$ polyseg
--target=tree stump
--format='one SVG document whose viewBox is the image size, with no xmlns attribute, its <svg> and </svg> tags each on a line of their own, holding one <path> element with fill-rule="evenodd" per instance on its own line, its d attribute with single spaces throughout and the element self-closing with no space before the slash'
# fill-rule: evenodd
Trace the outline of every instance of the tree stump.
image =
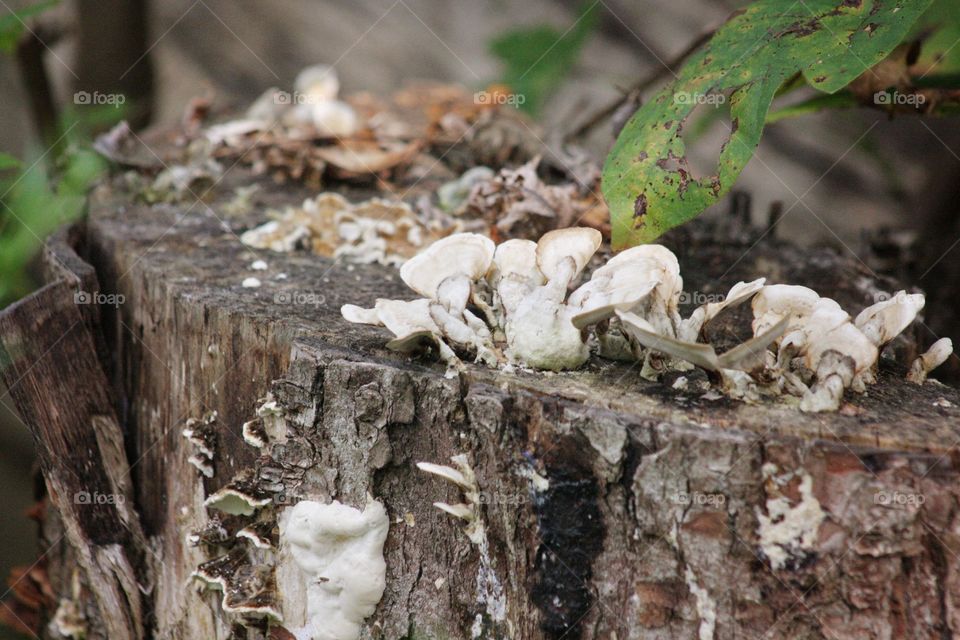
<svg viewBox="0 0 960 640">
<path fill-rule="evenodd" d="M 362 509 L 370 495 L 384 504 L 391 522 L 385 546 L 386 592 L 362 628 L 362 638 L 658 639 L 663 638 L 960 638 L 960 492 L 956 454 L 960 433 L 960 393 L 930 380 L 922 386 L 906 382 L 903 368 L 884 360 L 878 382 L 863 395 L 850 394 L 841 413 L 810 415 L 782 405 L 750 405 L 645 381 L 636 366 L 592 358 L 582 370 L 558 374 L 503 372 L 472 365 L 460 377 L 448 378 L 442 365 L 388 351 L 383 330 L 346 323 L 339 306 L 409 295 L 393 268 L 344 264 L 310 255 L 260 253 L 269 269 L 251 272 L 252 254 L 233 233 L 264 217 L 261 210 L 224 222 L 216 215 L 234 187 L 256 180 L 244 169 L 232 169 L 209 209 L 138 204 L 118 177 L 93 191 L 88 222 L 48 243 L 48 287 L 2 313 L 5 381 L 36 438 L 48 491 L 42 538 L 51 584 L 60 601 L 55 621 L 41 631 L 50 638 L 73 623 L 91 638 L 285 638 L 303 619 L 304 579 L 281 568 L 289 550 L 262 548 L 236 531 L 258 522 L 269 539 L 281 514 L 298 500 L 337 501 Z M 894 284 L 876 278 L 858 262 L 827 249 L 805 251 L 724 221 L 692 227 L 665 240 L 679 255 L 688 290 L 721 293 L 738 280 L 767 276 L 770 281 L 809 285 L 855 313 Z M 486 545 L 472 544 L 460 522 L 432 505 L 462 501 L 459 488 L 418 470 L 417 462 L 444 464 L 462 453 L 475 474 Z M 215 518 L 204 500 L 239 478 L 268 498 L 255 515 Z M 253 419 L 287 430 L 282 439 L 258 450 L 243 439 L 243 425 Z M 197 446 L 181 435 L 189 421 L 211 449 L 212 477 L 204 477 L 189 460 Z M 254 601 L 281 608 L 285 620 L 270 624 L 224 610 Z M 212 591 L 190 575 L 217 558 L 230 593 Z M 268 200 L 296 202 L 304 193 L 261 181 Z M 240 285 L 250 275 L 263 281 L 257 289 Z"/>
</svg>

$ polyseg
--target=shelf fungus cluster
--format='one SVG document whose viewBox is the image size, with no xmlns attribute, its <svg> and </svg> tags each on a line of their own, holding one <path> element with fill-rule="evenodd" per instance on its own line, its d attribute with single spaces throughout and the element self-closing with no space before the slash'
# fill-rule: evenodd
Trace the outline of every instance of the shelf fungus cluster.
<svg viewBox="0 0 960 640">
<path fill-rule="evenodd" d="M 722 300 L 704 304 L 683 319 L 678 309 L 683 287 L 677 257 L 662 245 L 643 245 L 623 251 L 592 271 L 588 280 L 575 286 L 602 241 L 598 231 L 588 228 L 568 228 L 547 232 L 536 242 L 514 238 L 498 245 L 482 234 L 457 233 L 437 241 L 402 265 L 400 278 L 422 298 L 409 301 L 379 299 L 371 310 L 348 304 L 340 310 L 347 321 L 386 327 L 395 335 L 387 347 L 406 353 L 431 348 L 454 370 L 462 368 L 461 355 L 491 366 L 516 366 L 549 371 L 573 370 L 587 362 L 592 348 L 602 357 L 643 362 L 642 376 L 654 380 L 667 371 L 705 370 L 710 381 L 731 397 L 753 401 L 766 397 L 798 398 L 802 411 L 838 410 L 846 389 L 862 392 L 874 380 L 879 353 L 913 321 L 924 306 L 924 295 L 899 292 L 851 317 L 837 302 L 799 285 L 767 285 L 763 279 L 735 284 Z M 703 340 L 707 324 L 725 309 L 752 301 L 752 338 L 721 354 Z M 944 339 L 914 363 L 911 379 L 921 381 L 952 352 L 952 345 Z"/>
<path fill-rule="evenodd" d="M 229 482 L 206 498 L 207 517 L 200 527 L 187 536 L 187 543 L 205 555 L 191 576 L 202 591 L 218 591 L 220 607 L 232 623 L 259 630 L 257 637 L 280 637 L 301 640 L 358 640 L 366 618 L 373 614 L 386 588 L 386 567 L 383 550 L 390 524 L 384 505 L 369 496 L 363 510 L 335 501 L 318 502 L 301 493 L 302 472 L 315 464 L 312 459 L 298 460 L 289 450 L 299 448 L 296 432 L 290 432 L 285 409 L 270 393 L 260 401 L 254 418 L 241 426 L 245 442 L 261 453 L 254 465 L 238 472 Z M 202 442 L 212 439 L 214 421 L 194 421 L 189 439 L 197 445 L 198 424 L 210 427 Z"/>
<path fill-rule="evenodd" d="M 202 419 L 189 418 L 181 434 L 195 447 L 195 453 L 189 457 L 188 462 L 195 467 L 203 475 L 208 478 L 213 477 L 214 473 L 213 463 L 217 441 L 216 423 L 217 419 L 217 412 L 213 411 L 204 415 Z"/>
<path fill-rule="evenodd" d="M 269 221 L 242 234 L 241 241 L 249 246 L 280 252 L 287 252 L 306 247 L 319 255 L 346 259 L 351 262 L 399 265 L 440 236 L 440 231 L 426 225 L 407 203 L 376 198 L 353 204 L 339 194 L 328 192 L 306 200 L 298 207 L 289 207 Z"/>
</svg>

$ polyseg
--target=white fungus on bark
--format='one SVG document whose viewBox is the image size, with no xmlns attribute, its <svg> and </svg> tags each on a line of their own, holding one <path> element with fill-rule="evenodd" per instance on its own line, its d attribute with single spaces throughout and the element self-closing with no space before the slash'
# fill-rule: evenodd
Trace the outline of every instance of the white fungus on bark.
<svg viewBox="0 0 960 640">
<path fill-rule="evenodd" d="M 908 374 L 908 380 L 918 384 L 923 384 L 926 380 L 929 373 L 947 360 L 953 352 L 953 346 L 951 338 L 941 338 L 934 343 L 925 353 L 915 359 Z"/>
<path fill-rule="evenodd" d="M 778 570 L 785 568 L 791 560 L 799 560 L 808 552 L 814 549 L 820 525 L 827 516 L 812 491 L 812 477 L 804 470 L 800 470 L 800 482 L 799 487 L 800 501 L 794 505 L 786 496 L 780 495 L 766 499 L 766 514 L 757 509 L 758 528 L 757 532 L 760 547 L 773 569 Z M 769 464 L 764 466 L 764 475 L 776 486 L 779 479 L 772 477 L 777 468 Z"/>
<path fill-rule="evenodd" d="M 875 380 L 879 352 L 914 320 L 924 306 L 924 295 L 901 292 L 865 309 L 854 319 L 834 301 L 800 285 L 767 284 L 763 278 L 734 285 L 723 299 L 702 304 L 686 319 L 680 317 L 679 303 L 683 288 L 678 261 L 672 252 L 659 244 L 629 248 L 592 271 L 587 282 L 574 286 L 600 245 L 600 233 L 587 227 L 550 230 L 537 241 L 513 239 L 496 246 L 481 234 L 454 234 L 436 242 L 400 267 L 402 280 L 423 298 L 412 301 L 378 300 L 373 310 L 344 304 L 341 314 L 350 322 L 387 326 L 396 336 L 387 346 L 406 353 L 431 345 L 452 368 L 463 369 L 458 356 L 468 353 L 475 361 L 507 369 L 518 366 L 536 370 L 560 371 L 577 369 L 590 358 L 593 333 L 600 357 L 642 361 L 641 376 L 657 380 L 666 370 L 686 371 L 695 366 L 713 373 L 712 381 L 728 396 L 748 401 L 792 396 L 803 411 L 831 411 L 839 409 L 848 388 L 861 393 Z M 720 355 L 703 340 L 705 327 L 726 309 L 752 300 L 752 338 Z M 911 378 L 918 380 L 949 356 L 952 345 L 940 342 L 923 360 L 916 361 Z"/>
<path fill-rule="evenodd" d="M 305 625 L 288 629 L 299 640 L 356 640 L 360 637 L 363 621 L 374 613 L 386 587 L 386 564 L 383 554 L 383 547 L 387 537 L 389 521 L 383 504 L 369 497 L 363 511 L 337 501 L 327 504 L 306 500 L 282 512 L 279 523 L 281 552 L 289 554 L 302 575 L 302 588 L 306 593 Z"/>
<path fill-rule="evenodd" d="M 712 598 L 707 590 L 701 586 L 697 581 L 696 575 L 688 564 L 685 571 L 685 579 L 688 589 L 695 599 L 697 613 L 700 620 L 698 631 L 698 640 L 713 640 L 716 626 L 716 603 Z"/>
<path fill-rule="evenodd" d="M 416 465 L 420 470 L 437 476 L 458 486 L 463 494 L 465 502 L 451 505 L 443 502 L 434 502 L 433 506 L 446 513 L 463 521 L 465 525 L 465 532 L 472 543 L 482 546 L 486 544 L 486 536 L 479 509 L 480 501 L 480 491 L 473 471 L 465 455 L 460 454 L 450 458 L 455 467 L 425 462 L 420 462 Z"/>
</svg>

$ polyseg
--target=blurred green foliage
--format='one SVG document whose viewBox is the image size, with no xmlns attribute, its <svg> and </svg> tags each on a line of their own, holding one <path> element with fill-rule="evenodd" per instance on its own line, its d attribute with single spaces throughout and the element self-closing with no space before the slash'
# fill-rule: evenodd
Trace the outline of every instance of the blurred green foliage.
<svg viewBox="0 0 960 640">
<path fill-rule="evenodd" d="M 100 105 L 65 110 L 58 122 L 58 140 L 46 150 L 35 149 L 22 160 L 5 153 L 0 153 L 0 308 L 29 293 L 37 285 L 30 267 L 43 246 L 44 239 L 60 226 L 81 216 L 84 212 L 87 190 L 106 172 L 107 164 L 90 146 L 95 133 L 121 120 L 127 111 L 122 106 Z M 58 0 L 45 0 L 0 17 L 0 51 L 13 54 L 26 28 L 23 21 L 37 16 L 58 4 Z"/>
<path fill-rule="evenodd" d="M 45 0 L 26 7 L 17 11 L 12 11 L 0 17 L 0 52 L 8 54 L 14 53 L 26 27 L 24 23 L 28 19 L 39 15 L 58 4 L 60 0 Z"/>
<path fill-rule="evenodd" d="M 956 87 L 960 82 L 960 9 L 956 0 L 935 0 L 917 23 L 913 37 L 925 38 L 923 44 L 918 64 L 927 69 L 922 78 L 918 79 L 918 85 Z"/>
<path fill-rule="evenodd" d="M 90 148 L 91 122 L 100 119 L 72 114 L 64 118 L 64 150 L 58 157 L 50 158 L 50 153 L 40 153 L 30 162 L 21 161 L 7 154 L 0 155 L 0 306 L 4 306 L 30 292 L 36 286 L 30 270 L 31 263 L 41 249 L 44 238 L 64 223 L 76 219 L 83 213 L 87 190 L 106 170 L 106 162 Z"/>
<path fill-rule="evenodd" d="M 522 101 L 518 101 L 518 107 L 535 115 L 543 105 L 544 99 L 563 82 L 573 68 L 590 33 L 594 30 L 599 18 L 598 2 L 594 1 L 582 5 L 575 23 L 562 32 L 549 25 L 541 25 L 511 30 L 500 35 L 490 43 L 490 50 L 505 66 L 502 81 L 516 95 L 522 97 Z"/>
</svg>

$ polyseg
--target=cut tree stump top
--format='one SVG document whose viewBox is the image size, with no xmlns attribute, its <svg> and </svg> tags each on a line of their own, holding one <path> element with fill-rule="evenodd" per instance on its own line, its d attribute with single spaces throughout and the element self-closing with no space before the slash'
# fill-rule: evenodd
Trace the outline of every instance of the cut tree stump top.
<svg viewBox="0 0 960 640">
<path fill-rule="evenodd" d="M 396 268 L 379 265 L 356 265 L 303 252 L 279 253 L 247 247 L 239 243 L 239 233 L 265 221 L 263 204 L 248 216 L 228 217 L 219 210 L 236 186 L 258 181 L 241 168 L 235 168 L 216 190 L 217 198 L 208 205 L 151 207 L 130 202 L 130 194 L 104 187 L 95 192 L 90 209 L 90 233 L 123 277 L 139 276 L 210 313 L 238 315 L 287 339 L 341 349 L 346 357 L 427 369 L 443 375 L 443 365 L 389 351 L 384 345 L 391 337 L 385 329 L 349 323 L 339 313 L 343 303 L 372 306 L 377 298 L 410 299 L 417 297 L 400 279 Z M 593 357 L 581 370 L 556 374 L 518 371 L 508 373 L 470 364 L 467 376 L 479 383 L 513 387 L 564 398 L 647 419 L 718 430 L 738 430 L 760 438 L 776 436 L 828 441 L 893 450 L 946 453 L 960 443 L 960 392 L 934 382 L 921 386 L 907 382 L 904 371 L 883 363 L 878 384 L 870 386 L 865 394 L 846 393 L 847 409 L 839 414 L 806 414 L 793 407 L 773 403 L 749 404 L 724 398 L 707 400 L 699 393 L 674 390 L 666 384 L 641 379 L 639 366 Z M 830 249 L 802 249 L 769 237 L 754 246 L 733 234 L 711 239 L 712 227 L 680 238 L 667 236 L 665 243 L 679 255 L 686 291 L 721 294 L 738 281 L 766 277 L 768 283 L 802 284 L 838 301 L 852 316 L 873 302 L 878 292 L 892 293 L 897 284 L 876 275 L 858 260 Z M 298 203 L 311 194 L 298 186 L 278 186 L 261 178 L 262 201 L 275 208 Z M 243 288 L 242 281 L 254 276 L 263 282 L 259 288 Z M 268 263 L 267 271 L 251 271 L 250 264 L 260 258 Z M 369 197 L 369 192 L 357 191 L 352 197 Z"/>
</svg>

